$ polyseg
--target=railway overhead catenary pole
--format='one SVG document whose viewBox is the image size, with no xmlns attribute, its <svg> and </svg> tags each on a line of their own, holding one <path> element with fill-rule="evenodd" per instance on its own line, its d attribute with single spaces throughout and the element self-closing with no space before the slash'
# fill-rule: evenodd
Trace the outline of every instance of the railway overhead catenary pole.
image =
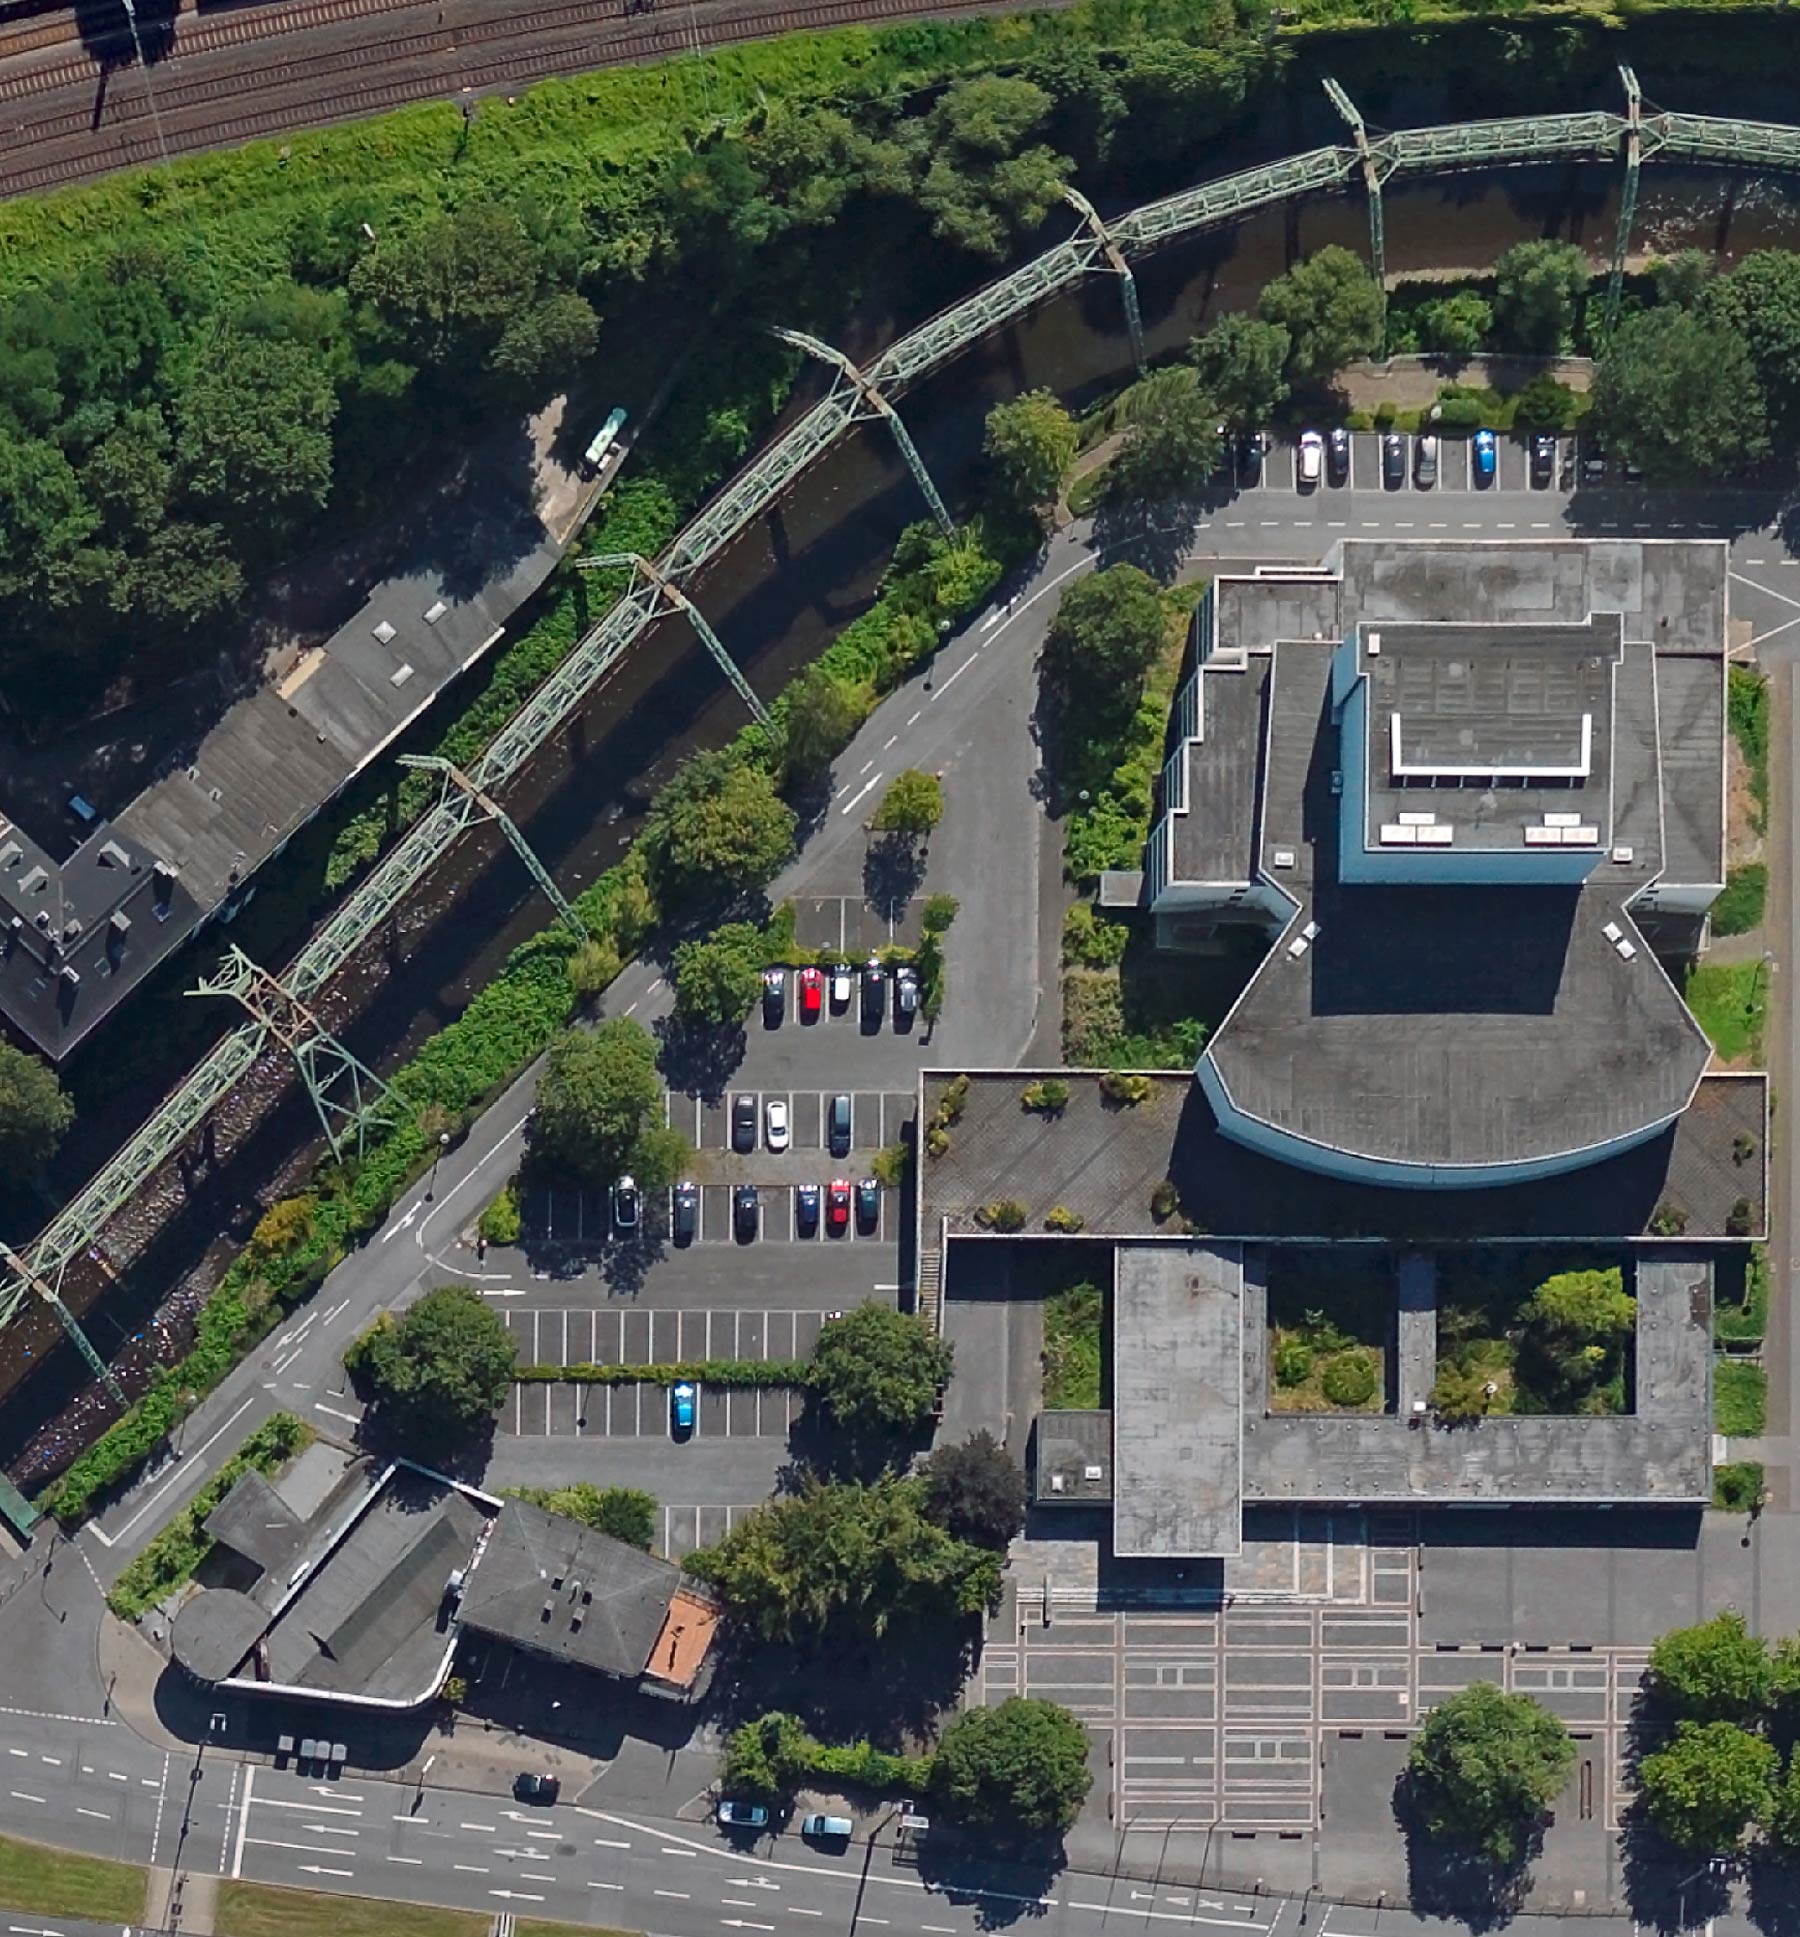
<svg viewBox="0 0 1800 1937">
<path fill-rule="evenodd" d="M 1382 294 L 1384 332 L 1386 308 L 1386 282 L 1385 233 L 1381 175 L 1363 118 L 1344 88 L 1333 77 L 1325 76 L 1322 84 L 1333 105 L 1351 130 L 1355 144 L 1357 159 L 1362 171 L 1368 207 L 1371 273 Z"/>
<path fill-rule="evenodd" d="M 190 1139 L 254 1064 L 267 1039 L 260 1025 L 248 1024 L 225 1037 L 20 1254 L 30 1275 L 57 1284 L 65 1267 L 97 1244 L 110 1221 Z M 1368 144 L 1380 180 L 1475 168 L 1618 157 L 1627 123 L 1616 113 L 1593 111 L 1391 131 Z M 865 373 L 887 398 L 942 368 L 978 341 L 1081 282 L 1104 256 L 1100 239 L 1085 229 L 895 339 Z M 1311 194 L 1343 189 L 1365 165 L 1353 146 L 1326 146 L 1190 186 L 1120 216 L 1107 225 L 1114 244 L 1127 259 Z M 728 546 L 863 415 L 864 393 L 842 381 L 720 490 L 677 535 L 658 565 L 665 577 L 687 574 Z M 502 727 L 467 772 L 474 785 L 492 791 L 520 771 L 664 608 L 654 588 L 636 574 L 631 585 Z M 420 818 L 314 936 L 282 978 L 300 1001 L 316 995 L 357 948 L 382 929 L 420 880 L 446 855 L 469 821 L 466 797 L 453 793 Z M 1661 111 L 1641 119 L 1640 158 L 1800 172 L 1800 126 Z M 0 1327 L 35 1295 L 26 1275 L 11 1266 L 0 1274 Z"/>
<path fill-rule="evenodd" d="M 581 571 L 623 569 L 639 574 L 658 599 L 686 616 L 705 647 L 730 682 L 759 726 L 766 731 L 771 730 L 771 718 L 750 684 L 698 608 L 659 568 L 643 555 L 635 552 L 584 557 L 576 562 Z"/>
<path fill-rule="evenodd" d="M 860 405 L 860 415 L 866 418 L 878 417 L 885 420 L 904 459 L 944 535 L 954 539 L 957 529 L 939 492 L 898 413 L 874 378 L 860 370 L 846 355 L 814 337 L 797 331 L 776 327 L 775 336 L 819 359 L 840 372 L 837 382 L 847 383 Z"/>
<path fill-rule="evenodd" d="M 1098 246 L 1104 263 L 1119 279 L 1123 304 L 1135 368 L 1141 375 L 1146 365 L 1146 352 L 1138 293 L 1133 272 L 1112 234 L 1091 203 L 1078 191 L 1071 187 L 1064 187 L 1064 199 L 1078 212 Z"/>
<path fill-rule="evenodd" d="M 97 1351 L 76 1319 L 63 1302 L 57 1289 L 33 1271 L 26 1261 L 0 1240 L 0 1262 L 17 1274 L 19 1281 L 53 1312 L 65 1333 L 75 1345 L 92 1372 L 114 1400 L 123 1408 L 129 1403 L 126 1393 L 111 1368 Z"/>
<path fill-rule="evenodd" d="M 454 792 L 470 804 L 469 825 L 483 819 L 498 826 L 560 917 L 580 942 L 591 938 L 586 927 L 511 818 L 486 791 L 448 759 L 433 755 L 401 754 L 397 763 L 404 767 L 437 773 L 442 777 L 441 806 Z"/>
<path fill-rule="evenodd" d="M 310 1008 L 285 985 L 234 945 L 213 975 L 203 978 L 190 995 L 231 997 L 241 1004 L 265 1043 L 272 1040 L 290 1055 L 315 1107 L 334 1157 L 343 1158 L 345 1130 L 353 1133 L 357 1155 L 363 1152 L 367 1130 L 376 1122 L 397 1123 L 407 1115 L 407 1107 L 391 1088 L 327 1030 Z M 333 1091 L 348 1090 L 348 1103 Z"/>
</svg>

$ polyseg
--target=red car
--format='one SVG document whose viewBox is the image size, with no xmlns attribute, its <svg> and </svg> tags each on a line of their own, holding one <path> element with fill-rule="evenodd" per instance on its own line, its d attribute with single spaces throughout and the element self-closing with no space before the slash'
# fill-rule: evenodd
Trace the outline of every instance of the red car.
<svg viewBox="0 0 1800 1937">
<path fill-rule="evenodd" d="M 846 1180 L 835 1180 L 828 1187 L 827 1216 L 828 1228 L 834 1233 L 842 1233 L 847 1230 L 851 1203 L 851 1184 Z"/>
<path fill-rule="evenodd" d="M 822 972 L 816 967 L 801 968 L 798 977 L 801 1016 L 804 1021 L 816 1021 L 821 1014 L 824 984 Z"/>
</svg>

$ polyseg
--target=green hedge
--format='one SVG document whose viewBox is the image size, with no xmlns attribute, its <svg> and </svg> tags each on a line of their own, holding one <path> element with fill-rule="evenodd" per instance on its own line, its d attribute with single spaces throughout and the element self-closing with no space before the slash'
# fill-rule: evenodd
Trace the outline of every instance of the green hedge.
<svg viewBox="0 0 1800 1937">
<path fill-rule="evenodd" d="M 514 1378 L 521 1383 L 569 1383 L 611 1385 L 653 1384 L 667 1387 L 684 1380 L 721 1388 L 791 1387 L 808 1385 L 811 1374 L 808 1362 L 775 1360 L 728 1360 L 634 1365 L 572 1364 L 528 1364 L 515 1367 Z"/>
<path fill-rule="evenodd" d="M 107 1605 L 122 1619 L 135 1620 L 188 1580 L 216 1543 L 203 1532 L 203 1524 L 247 1470 L 274 1473 L 315 1438 L 312 1427 L 292 1414 L 278 1412 L 251 1433 L 240 1448 L 186 1508 L 158 1534 L 124 1572 L 107 1595 Z"/>
</svg>

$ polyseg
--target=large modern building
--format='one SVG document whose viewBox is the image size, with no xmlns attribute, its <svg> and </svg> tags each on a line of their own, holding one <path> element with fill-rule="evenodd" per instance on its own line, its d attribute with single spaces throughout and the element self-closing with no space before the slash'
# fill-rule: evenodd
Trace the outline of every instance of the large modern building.
<svg viewBox="0 0 1800 1937">
<path fill-rule="evenodd" d="M 1217 579 L 1197 612 L 1194 671 L 1179 695 L 1177 733 L 1146 858 L 1144 894 L 1164 946 L 1182 948 L 1241 921 L 1274 931 L 1274 945 L 1198 1062 L 1198 1080 L 1222 1134 L 1265 1155 L 1352 1182 L 1410 1189 L 1518 1185 L 1614 1157 L 1667 1131 L 1696 1096 L 1709 1046 L 1650 945 L 1658 928 L 1696 935 L 1724 880 L 1726 546 L 1715 542 L 1380 543 L 1344 542 L 1324 567 Z"/>
</svg>

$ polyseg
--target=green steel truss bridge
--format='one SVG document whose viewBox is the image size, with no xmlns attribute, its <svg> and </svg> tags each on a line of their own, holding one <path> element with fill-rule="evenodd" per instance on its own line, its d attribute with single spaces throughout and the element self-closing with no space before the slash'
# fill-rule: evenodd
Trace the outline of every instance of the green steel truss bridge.
<svg viewBox="0 0 1800 1937">
<path fill-rule="evenodd" d="M 1372 133 L 1336 82 L 1324 84 L 1346 125 L 1348 140 L 1209 181 L 1105 221 L 1076 193 L 1068 197 L 1080 225 L 1068 239 L 897 339 L 865 370 L 812 338 L 781 334 L 836 372 L 827 395 L 719 492 L 678 535 L 657 565 L 637 560 L 627 590 L 499 732 L 467 773 L 449 773 L 439 799 L 314 936 L 279 980 L 237 955 L 197 992 L 237 998 L 249 1019 L 223 1040 L 22 1253 L 0 1254 L 0 1326 L 35 1299 L 46 1302 L 114 1396 L 118 1387 L 58 1296 L 66 1268 L 96 1244 L 108 1222 L 189 1139 L 262 1054 L 274 1047 L 290 1056 L 305 1080 L 333 1148 L 396 1109 L 396 1098 L 319 1025 L 309 1006 L 353 953 L 382 927 L 471 825 L 497 820 L 565 920 L 569 909 L 494 800 L 625 652 L 668 610 L 686 611 L 729 673 L 725 652 L 676 588 L 762 516 L 799 474 L 859 422 L 884 420 L 940 525 L 950 518 L 891 400 L 984 338 L 1096 273 L 1118 280 L 1134 355 L 1141 365 L 1145 352 L 1131 261 L 1167 244 L 1307 195 L 1361 189 L 1369 211 L 1371 268 L 1386 284 L 1383 191 L 1388 182 L 1463 170 L 1574 160 L 1617 162 L 1623 179 L 1605 314 L 1610 325 L 1633 228 L 1640 165 L 1654 159 L 1800 172 L 1800 126 L 1645 110 L 1634 74 L 1622 67 L 1623 107 Z M 326 1086 L 348 1081 L 352 1102 L 331 1101 Z"/>
</svg>

